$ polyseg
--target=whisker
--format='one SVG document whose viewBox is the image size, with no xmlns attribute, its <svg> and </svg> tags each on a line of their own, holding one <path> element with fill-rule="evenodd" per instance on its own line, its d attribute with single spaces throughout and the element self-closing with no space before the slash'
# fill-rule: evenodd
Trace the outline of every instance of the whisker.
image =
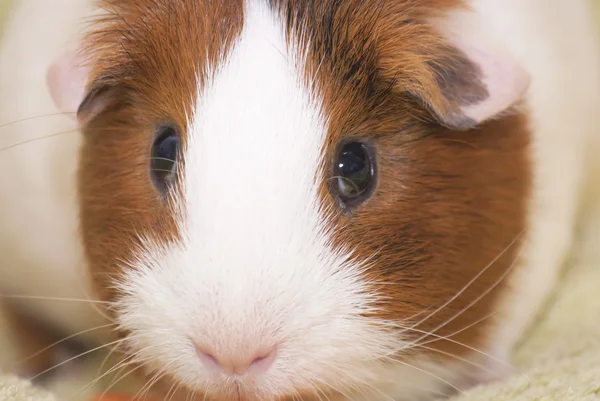
<svg viewBox="0 0 600 401">
<path fill-rule="evenodd" d="M 192 398 L 193 396 L 195 399 L 195 395 L 190 391 L 188 391 L 188 395 L 186 397 L 186 401 L 193 401 Z M 206 392 L 204 396 L 204 401 L 206 401 L 207 397 L 207 396 Z"/>
<path fill-rule="evenodd" d="M 94 304 L 114 304 L 114 302 L 104 301 L 69 298 L 55 297 L 32 296 L 20 295 L 4 294 L 0 294 L 0 298 L 9 299 L 21 299 L 38 300 L 42 300 L 62 302 L 78 302 Z"/>
<path fill-rule="evenodd" d="M 86 385 L 81 391 L 83 392 L 85 391 L 97 383 L 105 377 L 109 375 L 117 370 L 122 370 L 124 367 L 139 363 L 139 359 L 136 359 L 138 352 L 125 358 L 107 371 Z"/>
<path fill-rule="evenodd" d="M 334 391 L 338 393 L 343 395 L 346 399 L 350 400 L 352 398 L 347 394 L 345 394 L 344 389 L 345 391 L 343 384 L 341 389 L 339 388 L 334 384 L 325 382 L 324 380 L 316 378 L 317 379 L 313 379 L 318 382 L 323 386 L 328 387 Z M 329 401 L 330 400 L 330 396 L 322 389 L 316 386 L 315 388 Z"/>
<path fill-rule="evenodd" d="M 472 327 L 497 313 L 498 312 L 494 312 L 446 336 L 437 335 L 437 334 L 423 330 L 413 329 L 408 328 L 413 331 L 425 334 L 424 338 L 431 336 L 433 339 L 420 343 L 410 344 L 410 348 L 418 348 L 435 342 L 444 340 L 465 348 L 492 360 L 508 368 L 512 368 L 511 364 L 505 361 L 495 357 L 479 349 L 451 338 L 452 337 Z M 388 353 L 388 356 L 403 350 L 409 346 L 404 345 Z M 524 373 L 519 373 L 519 375 L 529 382 L 532 380 Z"/>
<path fill-rule="evenodd" d="M 350 387 L 353 391 L 357 391 L 366 399 L 372 398 L 373 391 L 374 392 L 381 395 L 385 399 L 390 401 L 394 401 L 394 398 L 384 392 L 380 389 L 377 388 L 373 385 L 369 383 L 365 380 L 359 379 L 355 377 L 352 377 L 352 380 L 360 383 L 361 386 L 355 385 Z M 379 399 L 379 397 L 376 398 Z M 346 386 L 349 387 L 351 386 Z"/>
<path fill-rule="evenodd" d="M 509 363 L 493 356 L 478 349 L 448 338 L 444 339 L 448 341 L 462 346 L 466 348 L 489 358 L 509 368 L 512 368 L 512 365 Z M 529 382 L 532 380 L 524 373 L 520 373 L 518 374 Z M 436 340 L 431 340 L 426 342 L 421 345 L 426 344 L 441 340 L 443 338 L 440 338 Z M 419 347 L 419 344 L 416 344 L 415 347 Z M 466 330 L 466 328 L 461 330 L 462 331 Z M 440 337 L 434 334 L 433 336 Z M 456 333 L 451 334 L 455 335 Z"/>
<path fill-rule="evenodd" d="M 522 232 L 521 232 L 489 263 L 458 292 L 451 298 L 442 305 L 436 309 L 430 314 L 418 322 L 411 327 L 417 327 L 419 326 L 432 317 L 447 306 L 461 295 L 480 277 L 498 260 L 516 243 L 521 236 Z"/>
<path fill-rule="evenodd" d="M 116 385 L 127 377 L 143 367 L 145 365 L 141 364 L 136 366 L 135 367 L 124 374 L 117 379 L 112 382 L 103 392 L 99 398 L 99 400 L 102 400 L 107 393 Z M 123 370 L 125 366 L 124 366 L 118 369 Z"/>
<path fill-rule="evenodd" d="M 349 377 L 353 382 L 357 382 L 364 386 L 368 387 L 378 393 L 392 401 L 394 401 L 392 397 L 385 393 L 381 390 L 373 386 L 373 385 L 362 379 L 357 378 L 355 375 L 350 375 L 348 371 L 344 371 L 340 369 L 335 367 L 328 363 L 323 361 L 322 363 L 326 366 L 333 371 L 339 372 Z M 360 390 L 359 388 L 356 389 Z M 360 391 L 363 392 L 365 391 Z M 369 398 L 371 397 L 366 397 Z"/>
<path fill-rule="evenodd" d="M 55 342 L 27 357 L 17 362 L 16 364 L 21 364 L 60 344 L 81 335 L 97 330 L 113 326 L 117 326 L 113 323 L 100 326 L 78 332 Z"/>
<path fill-rule="evenodd" d="M 173 382 L 165 396 L 166 401 L 170 401 L 176 392 L 178 390 L 175 388 L 178 382 Z M 173 392 L 173 394 L 170 393 Z"/>
<path fill-rule="evenodd" d="M 345 388 L 339 389 L 341 388 L 338 388 L 334 385 L 318 378 L 313 379 L 325 386 L 330 388 L 336 392 L 344 396 L 344 398 L 349 400 L 353 398 L 348 395 L 349 394 L 346 394 L 344 390 L 346 390 Z M 321 390 L 322 394 L 329 400 L 330 399 L 325 392 Z"/>
<path fill-rule="evenodd" d="M 446 380 L 432 373 L 418 367 L 406 362 L 399 360 L 394 361 L 410 368 L 414 369 L 427 375 L 435 379 L 440 381 L 449 386 L 455 390 L 460 394 L 464 393 L 458 388 L 454 385 Z"/>
<path fill-rule="evenodd" d="M 90 301 L 90 304 L 95 311 L 102 317 L 106 320 L 110 322 L 114 322 L 114 320 L 112 317 L 108 316 L 106 312 L 101 309 L 100 308 L 96 302 L 91 302 L 92 300 L 86 289 L 86 286 L 81 282 L 80 281 L 80 285 L 83 290 L 84 295 L 87 300 Z M 116 303 L 112 302 L 111 303 L 107 303 L 105 304 L 112 305 L 116 305 L 114 304 Z"/>
<path fill-rule="evenodd" d="M 295 401 L 302 401 L 302 398 L 299 392 L 295 386 L 293 388 L 294 394 L 293 396 Z"/>
<path fill-rule="evenodd" d="M 32 381 L 41 376 L 51 371 L 72 361 L 76 359 L 107 347 L 120 342 L 124 341 L 126 339 L 121 339 L 92 349 L 79 354 L 73 357 L 59 363 L 45 370 L 29 379 Z"/>
<path fill-rule="evenodd" d="M 319 395 L 319 400 L 323 400 L 322 396 L 323 397 L 324 397 L 326 401 L 331 401 L 330 397 L 327 394 L 327 393 L 319 388 L 316 388 Z"/>
<path fill-rule="evenodd" d="M 111 368 L 101 376 L 93 381 L 98 382 L 103 377 L 113 372 L 118 369 L 121 369 L 122 366 L 128 366 L 133 364 L 140 363 L 150 358 L 138 358 L 141 354 L 150 349 L 159 346 L 158 344 L 154 344 L 141 349 L 126 357 L 120 362 Z"/>
<path fill-rule="evenodd" d="M 102 362 L 99 368 L 96 373 L 96 376 L 100 375 L 101 373 L 104 369 L 105 364 L 106 364 L 113 354 L 121 345 L 121 343 L 117 344 L 112 347 L 111 348 L 110 352 L 104 357 Z"/>
<path fill-rule="evenodd" d="M 106 393 L 121 381 L 138 370 L 143 368 L 145 363 L 151 358 L 137 358 L 141 353 L 150 348 L 157 346 L 158 345 L 151 345 L 140 350 L 129 356 L 109 370 L 113 371 L 118 370 L 122 371 L 128 366 L 134 364 L 139 364 L 123 375 L 119 377 L 118 374 L 104 391 L 99 399 L 102 399 Z M 131 359 L 126 363 L 125 364 L 126 359 Z"/>
<path fill-rule="evenodd" d="M 0 152 L 1 152 L 16 148 L 20 146 L 32 143 L 37 141 L 40 140 L 48 139 L 71 133 L 78 131 L 77 129 L 72 129 L 74 130 L 69 130 L 43 136 L 30 139 L 13 144 L 3 148 L 0 148 Z"/>
<path fill-rule="evenodd" d="M 434 348 L 421 345 L 417 345 L 416 347 L 435 352 L 452 358 L 464 363 L 475 367 L 481 370 L 486 371 L 489 373 L 497 373 L 488 367 L 457 355 Z"/>
<path fill-rule="evenodd" d="M 173 398 L 177 393 L 181 387 L 183 383 L 181 381 L 177 380 L 178 381 L 175 381 L 173 385 L 175 386 L 174 390 L 170 397 L 169 396 L 168 401 L 171 401 Z M 168 396 L 168 393 L 167 394 Z"/>
<path fill-rule="evenodd" d="M 384 357 L 391 358 L 392 355 L 397 353 L 397 352 L 419 347 L 423 345 L 427 345 L 442 340 L 447 341 L 470 350 L 494 361 L 506 367 L 512 367 L 510 364 L 487 353 L 481 350 L 458 341 L 451 338 L 450 337 L 454 336 L 472 327 L 497 313 L 498 312 L 494 312 L 446 336 L 437 335 L 437 334 L 423 330 L 409 328 L 409 330 L 425 334 L 428 334 L 422 338 L 430 337 L 428 336 L 434 337 L 434 339 L 419 343 L 411 343 L 407 345 L 406 344 L 391 351 Z M 523 377 L 530 382 L 531 381 L 527 376 L 523 374 Z"/>
<path fill-rule="evenodd" d="M 54 113 L 36 116 L 25 118 L 0 125 L 0 129 L 8 127 L 16 124 L 33 120 L 43 118 L 53 117 L 58 116 L 75 115 L 77 113 L 75 112 L 60 112 L 58 113 Z"/>
<path fill-rule="evenodd" d="M 315 390 L 315 394 L 318 396 L 320 401 L 321 401 L 323 400 L 322 395 L 328 401 L 330 401 L 330 399 L 328 395 L 318 386 L 316 386 L 313 384 Z M 316 380 L 320 382 L 322 382 L 318 379 L 314 379 Z M 312 384 L 312 379 L 311 382 Z M 323 384 L 325 383 L 320 383 Z"/>
<path fill-rule="evenodd" d="M 430 340 L 417 344 L 411 343 L 407 345 L 406 344 L 401 347 L 396 348 L 387 354 L 393 354 L 403 350 L 409 346 L 426 345 L 437 341 L 444 340 L 450 341 L 456 344 L 465 347 L 469 347 L 467 345 L 455 340 L 453 340 L 450 338 L 456 335 L 497 314 L 497 312 L 493 312 L 464 327 L 452 333 L 445 336 L 438 335 L 432 332 L 420 329 L 413 328 L 409 327 L 405 327 L 399 324 L 389 324 L 384 327 L 397 327 L 402 330 L 415 332 L 429 336 L 435 337 L 435 339 Z"/>
<path fill-rule="evenodd" d="M 172 162 L 176 164 L 177 164 L 177 161 L 172 159 L 161 157 L 150 157 L 149 160 L 159 160 Z"/>
<path fill-rule="evenodd" d="M 144 386 L 140 389 L 132 399 L 134 401 L 145 394 L 146 390 L 146 389 L 150 389 L 155 383 L 157 379 L 162 377 L 166 370 L 172 364 L 170 363 L 166 365 L 152 376 L 150 380 L 148 380 Z"/>
<path fill-rule="evenodd" d="M 205 401 L 207 400 L 207 393 L 206 391 L 204 392 L 203 401 Z M 190 393 L 188 390 L 188 394 Z"/>
<path fill-rule="evenodd" d="M 167 375 L 167 369 L 176 361 L 172 361 L 167 364 L 152 377 L 136 394 L 132 399 L 133 401 L 142 399 L 141 397 L 145 395 L 160 379 Z"/>
<path fill-rule="evenodd" d="M 417 312 L 406 318 L 405 317 L 405 321 L 409 322 L 426 313 L 431 310 L 435 306 L 430 306 L 428 307 L 423 309 L 418 312 Z M 392 285 L 396 286 L 397 284 L 398 283 L 393 283 L 381 282 L 377 281 L 375 285 Z M 403 329 L 408 330 L 412 329 L 413 326 L 401 326 L 403 327 L 398 326 L 398 327 Z M 405 302 L 403 302 L 403 304 L 407 305 L 411 305 L 409 303 Z M 378 309 L 372 308 L 372 310 L 376 310 Z M 386 325 L 388 324 L 383 324 Z"/>
<path fill-rule="evenodd" d="M 318 390 L 316 385 L 314 383 L 310 378 L 306 378 L 304 375 L 300 375 L 300 379 L 301 379 L 303 383 L 307 383 L 313 396 L 318 397 L 319 401 L 323 401 L 319 394 L 317 390 Z M 294 390 L 297 395 L 298 393 L 299 399 L 301 401 L 302 401 L 302 398 L 297 390 L 295 386 L 294 385 Z"/>
<path fill-rule="evenodd" d="M 467 330 L 489 318 L 497 314 L 499 312 L 493 312 L 487 315 L 468 325 L 448 335 L 444 336 L 440 336 L 431 332 L 423 331 L 422 330 L 423 334 L 427 333 L 432 336 L 437 338 L 417 344 L 417 346 L 426 345 L 442 340 L 453 341 L 459 345 L 466 347 L 467 345 L 451 339 L 451 337 L 455 336 Z"/>
<path fill-rule="evenodd" d="M 499 278 L 485 291 L 478 296 L 474 300 L 461 310 L 431 331 L 431 333 L 434 333 L 448 324 L 464 313 L 492 291 L 496 287 L 504 280 L 517 264 L 518 256 L 516 256 L 511 264 Z M 416 342 L 418 342 L 424 338 L 426 338 L 426 336 L 418 339 Z"/>
</svg>

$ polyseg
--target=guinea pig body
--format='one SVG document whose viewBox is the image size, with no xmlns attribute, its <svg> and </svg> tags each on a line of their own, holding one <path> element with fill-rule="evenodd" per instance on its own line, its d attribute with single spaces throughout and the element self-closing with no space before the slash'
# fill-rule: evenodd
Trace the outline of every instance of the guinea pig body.
<svg viewBox="0 0 600 401">
<path fill-rule="evenodd" d="M 552 288 L 572 244 L 590 147 L 597 132 L 600 60 L 587 2 L 518 0 L 337 2 L 156 0 L 100 1 L 109 10 L 82 40 L 82 54 L 65 55 L 49 75 L 50 91 L 60 109 L 78 104 L 79 136 L 65 148 L 44 142 L 39 151 L 48 164 L 61 160 L 69 167 L 42 170 L 21 152 L 15 172 L 34 171 L 31 182 L 16 175 L 11 183 L 28 182 L 43 195 L 38 206 L 19 202 L 25 193 L 3 192 L 7 213 L 48 213 L 57 219 L 21 228 L 22 237 L 10 243 L 11 227 L 5 226 L 3 247 L 15 249 L 14 264 L 57 240 L 68 245 L 55 265 L 29 259 L 26 275 L 6 263 L 2 291 L 83 295 L 73 284 L 49 282 L 42 290 L 29 284 L 39 268 L 57 277 L 70 277 L 85 265 L 94 297 L 108 304 L 129 352 L 151 372 L 165 372 L 166 391 L 176 383 L 203 398 L 237 400 L 304 398 L 360 399 L 426 399 L 503 375 L 511 349 Z M 32 312 L 70 330 L 78 329 L 49 305 L 22 301 Z M 78 208 L 66 208 L 64 198 L 53 196 L 62 179 L 70 182 L 61 194 L 77 201 Z M 48 232 L 35 247 L 23 237 Z M 52 238 L 54 225 L 66 231 Z M 77 165 L 78 177 L 65 178 Z M 78 225 L 81 241 L 71 234 Z"/>
<path fill-rule="evenodd" d="M 558 0 L 549 2 L 533 1 L 509 1 L 501 5 L 491 1 L 474 1 L 474 5 L 487 19 L 489 29 L 497 34 L 511 51 L 526 67 L 533 78 L 526 99 L 532 135 L 531 154 L 533 178 L 528 210 L 527 240 L 522 251 L 521 263 L 509 280 L 510 284 L 500 303 L 499 312 L 505 316 L 493 335 L 492 348 L 497 350 L 496 354 L 507 358 L 510 347 L 519 337 L 553 287 L 571 249 L 580 224 L 586 224 L 592 209 L 598 209 L 598 196 L 587 195 L 590 188 L 594 188 L 599 177 L 594 167 L 598 161 L 594 154 L 599 148 L 599 119 L 595 111 L 600 100 L 599 48 L 597 24 L 594 23 L 592 1 L 565 2 Z M 564 101 L 572 95 L 579 100 L 571 102 Z M 531 42 L 521 38 L 531 38 Z M 557 32 L 564 29 L 563 34 Z"/>
<path fill-rule="evenodd" d="M 76 333 L 106 323 L 89 302 L 83 302 L 89 298 L 88 273 L 79 238 L 77 213 L 76 176 L 81 135 L 73 118 L 59 113 L 47 88 L 47 72 L 55 59 L 81 32 L 84 17 L 89 16 L 89 2 L 26 0 L 14 2 L 0 38 L 0 165 L 5 172 L 0 179 L 2 190 L 0 197 L 1 218 L 0 249 L 2 255 L 0 287 L 0 303 L 6 303 L 23 314 L 32 316 L 69 333 Z M 81 335 L 96 338 L 97 330 Z"/>
</svg>

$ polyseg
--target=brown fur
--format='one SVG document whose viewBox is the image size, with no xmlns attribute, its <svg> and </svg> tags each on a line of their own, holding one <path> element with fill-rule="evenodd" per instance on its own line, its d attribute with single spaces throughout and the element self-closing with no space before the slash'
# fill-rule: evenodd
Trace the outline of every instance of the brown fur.
<svg viewBox="0 0 600 401">
<path fill-rule="evenodd" d="M 333 161 L 340 141 L 349 138 L 370 142 L 376 146 L 379 182 L 374 196 L 350 214 L 341 212 L 326 185 L 322 190 L 323 201 L 332 206 L 337 245 L 359 249 L 358 261 L 374 258 L 375 262 L 367 274 L 368 279 L 381 283 L 372 289 L 386 297 L 379 316 L 409 326 L 420 321 L 448 301 L 502 252 L 507 251 L 454 301 L 416 327 L 413 336 L 417 338 L 453 319 L 424 341 L 434 341 L 430 347 L 459 356 L 484 345 L 486 331 L 494 321 L 486 318 L 494 312 L 494 301 L 504 284 L 493 285 L 514 263 L 519 247 L 518 236 L 525 227 L 526 209 L 531 177 L 528 156 L 529 134 L 525 115 L 514 113 L 467 132 L 463 131 L 464 121 L 456 112 L 460 106 L 482 100 L 488 95 L 477 79 L 478 69 L 440 37 L 425 21 L 447 8 L 461 7 L 459 1 L 382 1 L 378 3 L 345 1 L 333 6 L 331 2 L 317 2 L 310 15 L 295 16 L 300 26 L 308 26 L 313 45 L 307 78 L 315 78 L 331 122 L 325 160 Z M 286 11 L 302 9 L 291 0 L 280 2 Z M 333 165 L 325 171 L 324 181 L 331 181 Z M 455 125 L 456 131 L 437 124 L 441 117 L 443 125 Z M 469 307 L 486 290 L 493 291 Z M 450 341 L 438 338 L 458 333 Z M 468 329 L 482 318 L 486 320 Z M 435 357 L 448 358 L 439 352 Z"/>
<path fill-rule="evenodd" d="M 51 324 L 30 314 L 26 310 L 11 302 L 2 302 L 0 306 L 3 317 L 7 320 L 9 332 L 8 333 L 12 343 L 16 345 L 16 354 L 17 359 L 9 369 L 29 376 L 33 376 L 35 383 L 46 381 L 55 375 L 59 369 L 56 369 L 67 359 L 81 354 L 87 343 L 76 338 L 67 338 L 68 334 L 55 329 Z"/>
<path fill-rule="evenodd" d="M 19 359 L 16 364 L 12 369 L 19 371 L 32 372 L 42 372 L 55 364 L 55 351 L 53 348 L 45 349 L 56 341 L 47 328 L 36 319 L 31 318 L 9 303 L 3 303 L 1 308 L 4 316 L 9 324 L 11 338 L 18 345 L 17 352 Z"/>
<path fill-rule="evenodd" d="M 526 205 L 531 178 L 528 155 L 529 134 L 525 115 L 512 114 L 465 132 L 473 123 L 460 114 L 460 106 L 477 102 L 488 96 L 476 67 L 441 38 L 426 21 L 446 10 L 464 6 L 460 0 L 396 0 L 360 1 L 270 0 L 287 21 L 289 41 L 311 41 L 305 82 L 314 82 L 331 122 L 325 149 L 326 159 L 330 164 L 341 139 L 354 138 L 371 142 L 377 151 L 378 183 L 373 197 L 353 211 L 340 210 L 327 184 L 320 189 L 323 203 L 329 206 L 331 223 L 335 230 L 335 245 L 357 248 L 357 262 L 372 258 L 376 262 L 364 275 L 373 282 L 372 290 L 384 296 L 378 317 L 406 326 L 420 321 L 453 297 L 500 253 L 507 251 L 455 300 L 407 333 L 416 338 L 449 322 L 423 341 L 435 341 L 424 352 L 436 358 L 454 360 L 449 354 L 460 356 L 486 343 L 495 301 L 504 284 L 494 285 L 511 267 L 519 247 L 509 245 L 525 227 Z M 91 121 L 86 127 L 80 174 L 82 233 L 98 290 L 105 299 L 117 296 L 110 290 L 111 279 L 138 244 L 135 233 L 140 232 L 167 243 L 178 240 L 172 204 L 163 200 L 150 182 L 148 158 L 156 124 L 171 122 L 180 129 L 185 147 L 186 115 L 190 112 L 198 84 L 209 78 L 203 73 L 226 53 L 243 26 L 242 0 L 154 0 L 100 1 L 112 13 L 89 39 L 93 72 L 90 98 L 83 105 L 80 114 L 93 109 Z M 325 183 L 331 180 L 332 166 L 325 169 Z M 464 329 L 483 318 L 480 324 Z M 437 337 L 452 336 L 451 341 Z"/>
<path fill-rule="evenodd" d="M 173 2 L 163 1 L 101 1 L 111 14 L 95 22 L 104 29 L 93 30 L 87 41 L 87 50 L 93 69 L 88 98 L 80 107 L 80 115 L 101 101 L 103 108 L 94 110 L 99 116 L 90 120 L 84 130 L 86 139 L 82 152 L 79 183 L 81 198 L 82 234 L 98 289 L 102 292 L 110 291 L 111 275 L 119 272 L 120 261 L 129 259 L 132 251 L 138 244 L 135 233 L 144 233 L 160 241 L 174 242 L 178 235 L 171 202 L 165 202 L 153 186 L 149 174 L 149 157 L 157 124 L 172 123 L 180 130 L 183 145 L 185 147 L 187 119 L 196 96 L 197 78 L 202 82 L 206 77 L 198 77 L 196 71 L 205 71 L 216 64 L 220 55 L 241 28 L 240 1 L 223 0 L 214 2 L 186 1 Z M 197 54 L 209 54 L 209 59 L 200 58 Z M 192 13 L 206 18 L 191 18 Z M 109 292 L 105 297 L 113 297 Z"/>
</svg>

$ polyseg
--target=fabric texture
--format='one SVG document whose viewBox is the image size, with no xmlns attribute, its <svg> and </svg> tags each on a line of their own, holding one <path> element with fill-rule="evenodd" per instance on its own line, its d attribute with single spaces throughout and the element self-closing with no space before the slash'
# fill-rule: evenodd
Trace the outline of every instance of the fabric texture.
<svg viewBox="0 0 600 401">
<path fill-rule="evenodd" d="M 18 379 L 13 376 L 6 375 L 4 376 L 0 376 L 0 401 L 57 401 L 54 395 L 33 386 L 29 382 Z"/>
<path fill-rule="evenodd" d="M 600 294 L 598 290 L 600 283 L 600 266 L 596 263 L 589 263 L 581 261 L 575 268 L 567 270 L 556 293 L 539 320 L 516 350 L 513 361 L 520 373 L 501 381 L 480 387 L 452 399 L 452 401 L 515 401 L 526 400 L 555 401 L 583 401 L 600 400 Z"/>
</svg>

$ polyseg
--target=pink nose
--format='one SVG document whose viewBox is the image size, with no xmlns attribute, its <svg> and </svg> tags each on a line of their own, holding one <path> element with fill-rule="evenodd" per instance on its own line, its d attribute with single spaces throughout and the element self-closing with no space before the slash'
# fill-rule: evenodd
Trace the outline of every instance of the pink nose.
<svg viewBox="0 0 600 401">
<path fill-rule="evenodd" d="M 224 373 L 230 375 L 242 376 L 243 375 L 255 375 L 264 373 L 268 371 L 275 361 L 277 354 L 276 348 L 272 348 L 261 352 L 252 353 L 248 353 L 241 350 L 238 353 L 227 358 L 224 355 L 218 356 L 214 353 L 210 352 L 203 348 L 195 347 L 201 363 L 213 374 Z"/>
</svg>

